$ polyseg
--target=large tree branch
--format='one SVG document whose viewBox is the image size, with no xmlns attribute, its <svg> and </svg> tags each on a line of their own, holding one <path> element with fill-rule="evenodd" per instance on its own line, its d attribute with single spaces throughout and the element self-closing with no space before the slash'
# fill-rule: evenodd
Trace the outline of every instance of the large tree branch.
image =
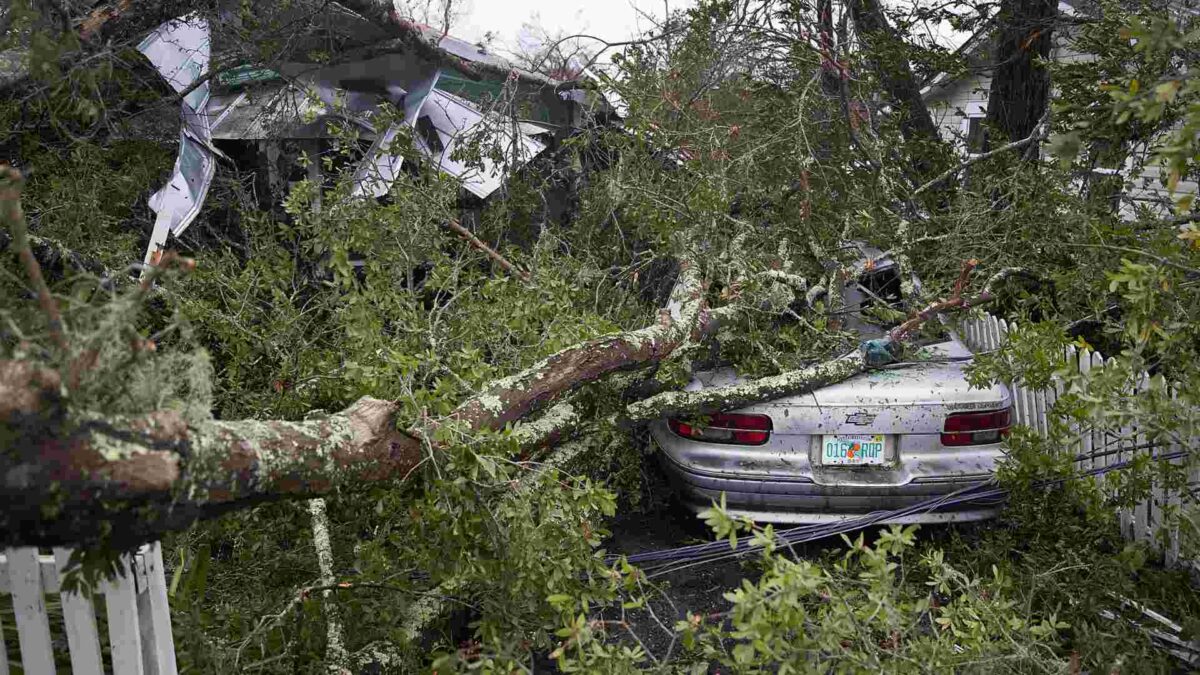
<svg viewBox="0 0 1200 675">
<path fill-rule="evenodd" d="M 903 341 L 926 322 L 940 314 L 961 310 L 991 301 L 995 296 L 996 287 L 1011 277 L 1030 274 L 1019 268 L 1005 268 L 991 278 L 979 295 L 969 299 L 962 294 L 978 261 L 970 260 L 964 263 L 962 271 L 950 297 L 933 302 L 891 331 L 886 337 L 862 343 L 858 349 L 846 355 L 802 369 L 726 387 L 719 387 L 690 392 L 666 392 L 629 405 L 626 410 L 626 418 L 632 422 L 642 422 L 670 417 L 710 414 L 807 392 L 842 381 L 873 368 L 901 358 Z"/>
<path fill-rule="evenodd" d="M 872 65 L 890 101 L 897 110 L 900 120 L 900 130 L 907 141 L 917 139 L 933 142 L 940 142 L 940 136 L 921 95 L 919 84 L 904 53 L 905 46 L 888 21 L 878 0 L 851 0 L 849 8 L 859 35 L 872 45 L 874 54 L 886 53 L 889 57 L 872 56 Z"/>
<path fill-rule="evenodd" d="M 94 537 L 97 522 L 121 522 L 119 535 L 130 542 L 188 525 L 191 521 L 271 499 L 317 495 L 378 481 L 404 479 L 416 469 L 429 450 L 438 451 L 445 441 L 434 441 L 436 429 L 449 424 L 464 433 L 501 430 L 532 415 L 564 395 L 614 372 L 651 366 L 699 334 L 704 317 L 701 277 L 695 264 L 685 261 L 669 302 L 656 323 L 643 329 L 604 336 L 563 350 L 521 372 L 492 384 L 481 394 L 465 401 L 448 418 L 423 420 L 401 432 L 395 404 L 365 397 L 341 413 L 305 421 L 210 421 L 189 425 L 175 412 L 159 411 L 137 417 L 111 418 L 70 409 L 56 370 L 20 361 L 0 361 L 0 438 L 11 451 L 0 457 L 0 500 L 4 507 L 5 543 L 64 543 Z M 572 407 L 560 404 L 536 423 L 518 431 L 517 442 L 542 447 L 567 433 L 580 419 Z"/>
<path fill-rule="evenodd" d="M 656 324 L 634 331 L 609 335 L 568 348 L 546 358 L 522 372 L 496 382 L 486 392 L 463 403 L 451 416 L 473 429 L 488 428 L 497 429 L 523 418 L 555 397 L 611 373 L 644 367 L 660 362 L 692 337 L 699 336 L 704 315 L 701 278 L 693 262 L 685 261 L 667 307 L 660 311 L 660 319 Z"/>
<path fill-rule="evenodd" d="M 386 45 L 388 51 L 411 50 L 428 60 L 452 66 L 472 78 L 497 77 L 506 79 L 512 77 L 534 84 L 552 87 L 558 85 L 559 81 L 542 75 L 519 70 L 510 64 L 498 65 L 483 61 L 468 61 L 441 48 L 438 41 L 413 22 L 406 19 L 399 14 L 390 0 L 336 0 L 339 4 L 389 32 L 397 40 Z"/>
<path fill-rule="evenodd" d="M 665 392 L 628 406 L 627 415 L 632 423 L 685 415 L 702 415 L 736 408 L 809 391 L 845 380 L 868 369 L 867 363 L 862 353 L 857 350 L 850 354 L 800 370 L 792 371 L 734 386 L 706 389 L 694 392 Z"/>
<path fill-rule="evenodd" d="M 949 179 L 973 165 L 1007 152 L 1023 148 L 1047 138 L 1049 132 L 1048 117 L 1048 111 L 1041 119 L 1039 123 L 1028 137 L 1010 143 L 985 153 L 973 156 L 967 160 L 948 170 L 917 188 L 910 196 L 915 197 Z"/>
</svg>

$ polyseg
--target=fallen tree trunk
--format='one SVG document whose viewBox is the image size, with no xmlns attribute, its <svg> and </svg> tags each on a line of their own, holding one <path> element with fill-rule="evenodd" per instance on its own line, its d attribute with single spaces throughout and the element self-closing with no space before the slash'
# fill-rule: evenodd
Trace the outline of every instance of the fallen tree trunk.
<svg viewBox="0 0 1200 675">
<path fill-rule="evenodd" d="M 571 392 L 614 373 L 653 367 L 682 349 L 701 340 L 714 315 L 706 310 L 699 266 L 685 259 L 669 300 L 653 325 L 585 341 L 549 356 L 518 373 L 495 382 L 444 417 L 402 423 L 396 403 L 364 397 L 340 413 L 304 420 L 186 421 L 180 413 L 166 409 L 123 418 L 81 408 L 69 383 L 79 360 L 68 329 L 59 334 L 64 344 L 49 362 L 0 360 L 0 517 L 7 545 L 80 543 L 105 537 L 130 545 L 195 521 L 273 499 L 314 496 L 382 481 L 408 479 L 426 459 L 460 440 L 528 420 Z M 967 263 L 950 299 L 932 304 L 883 339 L 866 343 L 855 353 L 802 370 L 730 388 L 690 393 L 669 391 L 627 406 L 625 418 L 632 422 L 739 407 L 832 384 L 896 358 L 903 338 L 937 313 L 970 305 L 961 295 L 974 262 Z M 523 424 L 510 440 L 525 448 L 544 448 L 567 436 L 583 419 L 572 405 L 560 402 L 535 422 Z M 20 173 L 0 170 L 3 225 L 13 231 L 24 231 L 19 205 Z M 37 267 L 26 240 L 18 238 L 25 259 Z M 137 300 L 145 295 L 144 283 L 130 291 Z"/>
<path fill-rule="evenodd" d="M 188 425 L 177 412 L 159 411 L 133 418 L 112 418 L 69 411 L 58 371 L 21 361 L 0 361 L 0 435 L 6 449 L 0 464 L 0 488 L 6 544 L 59 544 L 87 539 L 101 520 L 120 520 L 120 535 L 134 541 L 186 526 L 193 521 L 273 499 L 317 495 L 374 482 L 406 479 L 429 453 L 447 442 L 434 440 L 436 430 L 448 424 L 465 433 L 496 431 L 533 414 L 564 394 L 617 371 L 647 367 L 666 357 L 698 331 L 701 304 L 699 274 L 693 268 L 682 273 L 671 302 L 682 309 L 674 320 L 665 311 L 659 323 L 644 329 L 601 337 L 558 352 L 520 373 L 492 384 L 485 392 L 462 403 L 448 418 L 423 420 L 401 432 L 395 403 L 366 397 L 338 414 L 302 421 L 210 421 Z M 515 440 L 523 447 L 544 447 L 557 441 L 580 422 L 580 414 L 568 405 L 559 405 L 517 432 Z"/>
<path fill-rule="evenodd" d="M 71 406 L 70 367 L 14 360 L 0 361 L 0 499 L 6 544 L 60 544 L 92 539 L 100 521 L 119 524 L 115 534 L 131 542 L 185 526 L 197 518 L 216 515 L 271 499 L 318 495 L 371 482 L 406 479 L 430 453 L 449 444 L 436 432 L 447 426 L 464 435 L 498 430 L 534 415 L 564 395 L 615 372 L 650 367 L 700 335 L 705 317 L 701 276 L 696 264 L 685 261 L 668 303 L 654 324 L 638 330 L 607 335 L 569 347 L 487 387 L 484 392 L 461 403 L 447 418 L 429 418 L 405 426 L 397 418 L 397 404 L 365 397 L 340 413 L 303 421 L 210 421 L 188 424 L 177 411 L 154 411 L 135 417 L 106 417 L 102 411 L 78 410 Z M 571 406 L 560 405 L 518 434 L 517 442 L 530 447 L 543 447 L 567 434 L 581 417 Z M 6 168 L 0 213 L 8 230 L 23 231 L 24 224 L 18 203 L 21 175 Z M 72 364 L 72 344 L 66 331 L 58 362 Z M 22 241 L 22 254 L 37 267 L 26 242 Z"/>
</svg>

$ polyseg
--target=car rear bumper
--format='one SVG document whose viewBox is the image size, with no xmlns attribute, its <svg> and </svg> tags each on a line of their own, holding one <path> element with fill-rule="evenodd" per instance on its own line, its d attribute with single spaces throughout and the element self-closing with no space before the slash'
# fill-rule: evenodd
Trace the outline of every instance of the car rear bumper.
<svg viewBox="0 0 1200 675">
<path fill-rule="evenodd" d="M 904 485 L 870 486 L 854 485 L 848 486 L 822 485 L 805 478 L 773 479 L 737 478 L 690 469 L 674 461 L 668 453 L 658 453 L 663 465 L 689 508 L 698 512 L 719 501 L 723 492 L 728 512 L 735 516 L 744 516 L 760 522 L 805 524 L 844 521 L 869 514 L 902 510 L 940 496 L 945 496 L 975 485 L 992 477 L 988 474 L 917 478 Z M 994 501 L 964 503 L 929 511 L 898 514 L 881 518 L 877 523 L 941 523 L 983 520 L 998 514 L 1000 503 Z"/>
</svg>

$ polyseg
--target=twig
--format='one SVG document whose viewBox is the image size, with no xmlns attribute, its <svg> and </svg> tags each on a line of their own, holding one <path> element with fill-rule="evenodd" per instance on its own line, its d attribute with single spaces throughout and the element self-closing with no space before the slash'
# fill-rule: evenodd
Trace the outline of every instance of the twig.
<svg viewBox="0 0 1200 675">
<path fill-rule="evenodd" d="M 60 310 L 43 277 L 40 266 L 33 253 L 29 241 L 25 219 L 20 204 L 20 198 L 24 180 L 20 170 L 8 165 L 0 165 L 0 222 L 11 231 L 20 258 L 38 296 L 39 302 L 48 319 L 50 335 L 55 345 L 65 354 L 68 350 L 68 344 L 64 333 Z"/>
<path fill-rule="evenodd" d="M 952 298 L 960 297 L 968 282 L 971 272 L 979 265 L 979 260 L 975 259 L 971 259 L 963 262 L 959 277 L 956 281 L 953 291 Z"/>
<path fill-rule="evenodd" d="M 143 275 L 131 298 L 135 302 L 140 302 L 154 287 L 155 282 L 168 270 L 177 267 L 186 271 L 194 270 L 196 264 L 194 259 L 178 255 L 175 251 L 166 251 L 150 267 L 143 270 Z"/>
<path fill-rule="evenodd" d="M 991 158 L 1002 153 L 1020 149 L 1036 141 L 1042 140 L 1048 136 L 1048 128 L 1045 123 L 1048 118 L 1044 116 L 1031 135 L 1023 139 L 1009 143 L 996 149 L 970 158 L 961 164 L 948 170 L 926 183 L 917 188 L 909 197 L 915 197 L 977 163 Z"/>
<path fill-rule="evenodd" d="M 1007 268 L 991 278 L 985 287 L 984 293 L 972 300 L 962 298 L 962 292 L 966 286 L 971 273 L 980 262 L 975 259 L 971 259 L 964 262 L 950 299 L 936 301 L 916 313 L 907 320 L 892 330 L 888 336 L 892 341 L 899 341 L 913 331 L 917 329 L 932 317 L 947 310 L 965 308 L 991 299 L 990 289 L 1000 275 L 1010 276 L 1016 268 Z M 984 294 L 987 298 L 983 299 Z"/>
<path fill-rule="evenodd" d="M 450 220 L 443 226 L 457 234 L 475 248 L 484 253 L 509 273 L 527 282 L 531 279 L 528 272 L 518 268 L 496 251 L 464 227 L 456 220 Z"/>
<path fill-rule="evenodd" d="M 1121 246 L 1105 244 L 1073 243 L 1066 243 L 1065 245 L 1073 247 L 1101 249 L 1141 256 L 1155 261 L 1162 265 L 1174 268 L 1188 274 L 1200 274 L 1200 269 L 1187 266 L 1164 257 L 1139 249 Z"/>
</svg>

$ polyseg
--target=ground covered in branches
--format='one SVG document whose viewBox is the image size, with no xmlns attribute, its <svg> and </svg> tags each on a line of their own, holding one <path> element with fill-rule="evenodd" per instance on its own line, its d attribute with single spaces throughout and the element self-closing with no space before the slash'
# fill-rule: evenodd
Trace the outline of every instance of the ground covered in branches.
<svg viewBox="0 0 1200 675">
<path fill-rule="evenodd" d="M 0 470 L 5 544 L 80 543 L 79 584 L 94 583 L 124 549 L 163 536 L 179 662 L 188 672 L 639 672 L 1168 672 L 1189 662 L 1154 640 L 1145 607 L 1178 622 L 1182 640 L 1200 638 L 1200 603 L 1186 571 L 1165 568 L 1159 553 L 1121 539 L 1115 512 L 1166 486 L 1188 497 L 1170 516 L 1186 558 L 1200 540 L 1189 478 L 1200 422 L 1197 205 L 1176 187 L 1196 177 L 1200 115 L 1194 19 L 1151 4 L 1105 2 L 1071 17 L 1015 0 L 894 9 L 871 0 L 808 3 L 702 1 L 615 57 L 609 76 L 569 86 L 621 98 L 621 115 L 586 117 L 484 203 L 421 158 L 401 133 L 407 173 L 378 201 L 357 197 L 353 168 L 367 145 L 355 124 L 334 124 L 319 158 L 293 154 L 292 181 L 259 194 L 262 170 L 224 163 L 198 219 L 152 269 L 137 265 L 151 222 L 147 199 L 171 169 L 179 103 L 133 49 L 145 32 L 186 8 L 120 3 L 83 12 L 72 3 L 17 2 L 0 19 L 21 71 L 0 80 L 0 143 L 7 163 L 0 187 Z M 702 523 L 682 511 L 659 471 L 645 423 L 669 414 L 705 414 L 831 383 L 894 359 L 921 359 L 918 346 L 982 304 L 1025 327 L 971 368 L 974 382 L 1063 383 L 1047 434 L 1013 433 L 998 479 L 1011 498 L 999 520 L 967 527 L 887 527 L 790 548 L 770 528 L 734 519 L 716 504 Z M 920 25 L 944 19 L 994 41 L 990 152 L 966 157 L 935 128 L 920 87 L 939 73 L 964 73 L 978 64 L 920 36 Z M 383 46 L 344 44 L 332 54 L 290 53 L 326 21 L 331 4 L 263 2 L 199 7 L 240 64 L 349 58 Z M 1183 446 L 1190 454 L 1172 465 L 1145 457 L 1106 479 L 1080 479 L 1069 439 L 1080 427 L 1115 433 L 1136 426 L 1149 448 Z M 868 266 L 848 241 L 872 245 L 904 269 L 903 302 L 846 308 L 835 291 Z M 379 27 L 387 44 L 476 78 L 489 76 L 425 40 L 386 3 L 331 3 Z M 1163 174 L 1170 200 L 1162 209 L 1124 208 L 1091 169 L 1115 162 Z M 709 540 L 749 540 L 758 547 L 744 557 L 634 565 L 621 556 Z M 698 369 L 733 366 L 752 383 L 703 395 L 680 392 Z M 1045 36 L 1070 29 L 1095 60 L 1046 64 Z M 1114 362 L 1091 375 L 1063 368 L 1064 347 L 1101 348 Z M 313 532 L 314 496 L 327 510 L 331 567 L 321 570 Z M 576 91 L 542 74 L 500 71 L 502 82 Z M 478 138 L 466 162 L 505 157 L 501 139 Z M 863 317 L 891 330 L 865 347 L 852 324 Z M 505 88 L 491 112 L 519 119 L 517 96 Z M 309 161 L 322 162 L 324 181 L 307 179 Z"/>
</svg>

